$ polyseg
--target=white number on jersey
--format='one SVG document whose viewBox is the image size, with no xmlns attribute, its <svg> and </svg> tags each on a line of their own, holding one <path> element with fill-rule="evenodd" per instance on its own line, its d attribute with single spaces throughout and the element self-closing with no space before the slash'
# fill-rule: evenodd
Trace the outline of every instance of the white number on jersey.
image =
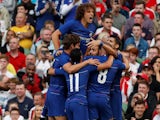
<svg viewBox="0 0 160 120">
<path fill-rule="evenodd" d="M 74 92 L 74 91 L 78 92 L 79 90 L 79 73 L 75 73 L 77 74 L 70 74 L 69 76 L 69 80 L 70 84 L 69 82 L 70 86 L 70 92 Z M 73 82 L 74 79 L 75 82 Z"/>
<path fill-rule="evenodd" d="M 98 78 L 97 79 L 98 83 L 103 84 L 106 82 L 107 77 L 108 69 L 104 70 L 99 71 Z"/>
</svg>

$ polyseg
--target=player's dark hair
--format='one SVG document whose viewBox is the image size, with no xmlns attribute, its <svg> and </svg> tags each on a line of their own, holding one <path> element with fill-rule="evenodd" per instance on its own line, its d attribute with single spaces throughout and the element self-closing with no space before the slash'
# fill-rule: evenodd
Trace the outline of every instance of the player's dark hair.
<svg viewBox="0 0 160 120">
<path fill-rule="evenodd" d="M 77 8 L 76 13 L 76 17 L 75 15 L 76 20 L 80 20 L 84 17 L 84 13 L 90 8 L 92 8 L 94 11 L 94 17 L 96 12 L 95 5 L 91 3 L 84 3 L 86 4 L 82 4 Z"/>
<path fill-rule="evenodd" d="M 114 38 L 117 45 L 118 44 L 120 48 L 121 45 L 121 41 L 119 37 L 117 36 L 119 35 L 110 35 L 110 37 Z"/>
<path fill-rule="evenodd" d="M 72 64 L 77 63 L 79 63 L 81 59 L 82 53 L 80 49 L 76 48 L 72 50 L 70 54 L 71 62 Z"/>
<path fill-rule="evenodd" d="M 63 41 L 62 42 L 64 51 L 65 50 L 69 49 L 69 48 L 73 43 L 74 47 L 77 43 L 80 43 L 80 39 L 79 36 L 72 34 L 67 34 L 66 36 L 65 34 Z"/>
</svg>

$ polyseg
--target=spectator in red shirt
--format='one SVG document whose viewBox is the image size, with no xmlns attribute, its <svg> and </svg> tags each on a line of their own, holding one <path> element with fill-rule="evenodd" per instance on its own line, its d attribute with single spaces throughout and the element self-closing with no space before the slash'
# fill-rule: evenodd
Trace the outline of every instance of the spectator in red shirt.
<svg viewBox="0 0 160 120">
<path fill-rule="evenodd" d="M 131 12 L 130 10 L 130 15 L 132 18 L 135 14 L 135 13 L 139 11 L 143 13 L 147 16 L 152 20 L 155 19 L 155 14 L 153 10 L 147 7 L 146 8 L 146 3 L 144 1 L 140 0 L 141 1 L 137 1 L 135 5 L 135 7 Z"/>
<path fill-rule="evenodd" d="M 16 70 L 17 71 L 22 68 L 25 67 L 25 60 L 26 56 L 22 53 L 19 51 L 19 46 L 20 48 L 19 43 L 19 39 L 15 37 L 16 38 L 12 38 L 9 42 L 10 51 L 7 53 L 6 53 L 9 57 L 9 62 L 13 65 Z"/>
<path fill-rule="evenodd" d="M 41 81 L 40 77 L 37 76 L 39 75 L 35 73 L 36 69 L 35 64 L 30 63 L 30 65 L 29 63 L 26 67 L 26 74 L 23 75 L 22 79 L 28 91 L 29 90 L 33 95 L 37 92 L 41 92 L 42 88 Z"/>
</svg>

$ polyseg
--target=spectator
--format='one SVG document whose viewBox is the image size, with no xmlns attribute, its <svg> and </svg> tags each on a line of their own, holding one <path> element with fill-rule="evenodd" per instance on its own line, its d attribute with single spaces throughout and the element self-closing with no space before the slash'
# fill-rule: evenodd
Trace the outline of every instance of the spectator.
<svg viewBox="0 0 160 120">
<path fill-rule="evenodd" d="M 15 32 L 17 36 L 20 40 L 20 46 L 28 50 L 29 50 L 32 44 L 32 39 L 34 31 L 34 30 L 33 26 L 29 25 L 26 23 L 27 17 L 25 13 L 17 13 L 16 18 L 16 25 L 11 27 L 10 29 Z"/>
<path fill-rule="evenodd" d="M 31 64 L 29 63 L 35 64 L 36 63 L 36 59 L 35 55 L 31 54 L 29 54 L 26 56 L 25 63 L 25 67 L 23 67 L 23 68 L 18 70 L 17 72 L 17 76 L 19 79 L 19 81 L 22 81 L 22 77 L 26 72 L 26 65 Z"/>
<path fill-rule="evenodd" d="M 4 6 L 3 5 L 0 0 L 0 24 L 1 22 L 0 32 L 5 32 L 5 30 L 9 28 L 10 24 L 10 16 L 8 11 L 6 7 Z"/>
<path fill-rule="evenodd" d="M 50 20 L 54 21 L 56 30 L 59 26 L 60 24 L 60 17 L 58 13 L 55 8 L 56 7 L 54 1 L 52 0 L 50 1 L 46 0 L 48 1 L 37 0 L 37 3 L 35 7 L 37 20 L 36 21 L 36 32 L 37 38 L 39 37 L 39 33 L 40 31 L 43 27 L 46 20 Z"/>
<path fill-rule="evenodd" d="M 72 1 L 68 0 L 64 0 L 64 3 L 62 3 L 60 14 L 64 17 L 64 21 L 66 22 L 75 18 L 76 14 L 76 10 L 78 6 L 84 3 L 90 2 L 88 1 L 90 0 L 70 0 Z"/>
<path fill-rule="evenodd" d="M 35 107 L 35 111 L 33 117 L 34 118 L 30 120 L 40 120 L 43 108 L 43 106 L 37 105 Z"/>
<path fill-rule="evenodd" d="M 105 13 L 101 18 L 102 25 L 103 27 L 97 29 L 95 33 L 95 36 L 99 35 L 101 32 L 106 32 L 110 35 L 118 35 L 120 39 L 121 38 L 122 38 L 121 34 L 119 29 L 118 29 L 113 26 L 113 18 L 111 14 L 109 13 Z"/>
<path fill-rule="evenodd" d="M 132 73 L 131 77 L 134 77 L 132 78 L 136 77 L 137 73 L 138 73 L 138 69 L 140 65 L 136 60 L 137 60 L 138 54 L 138 49 L 134 47 L 135 48 L 132 48 L 128 50 L 129 52 L 129 60 L 130 70 Z"/>
<path fill-rule="evenodd" d="M 52 58 L 53 58 L 48 49 L 47 46 L 43 45 L 39 45 L 41 46 L 38 46 L 37 50 L 37 54 L 36 67 L 36 72 L 40 77 L 44 79 L 46 76 L 47 78 L 46 71 L 51 67 L 52 63 Z"/>
<path fill-rule="evenodd" d="M 40 77 L 39 78 L 38 74 L 34 73 L 36 72 L 36 68 L 35 64 L 30 63 L 30 65 L 29 63 L 26 67 L 26 74 L 23 75 L 22 78 L 23 81 L 27 90 L 29 90 L 32 95 L 33 95 L 37 92 L 39 92 L 43 89 L 42 85 L 42 81 Z"/>
<path fill-rule="evenodd" d="M 20 109 L 20 114 L 26 119 L 28 119 L 29 111 L 34 105 L 33 104 L 33 100 L 29 98 L 25 95 L 26 89 L 24 84 L 22 83 L 18 83 L 16 86 L 16 92 L 15 90 L 16 94 L 16 97 L 13 98 L 8 101 L 5 111 L 8 111 L 8 104 L 13 101 L 13 102 L 17 102 L 18 103 L 19 111 Z"/>
<path fill-rule="evenodd" d="M 150 33 L 151 31 L 152 35 L 153 37 L 154 35 L 154 25 L 152 20 L 146 16 L 146 14 L 145 14 L 143 9 L 144 9 L 142 4 L 142 8 L 139 10 L 135 12 L 135 13 L 139 11 L 140 12 L 141 12 L 145 15 L 144 19 L 144 22 L 142 23 L 142 27 L 148 29 Z M 132 28 L 132 27 L 134 23 L 134 17 L 130 17 L 126 22 L 124 30 L 124 34 L 126 34 L 129 29 Z"/>
<path fill-rule="evenodd" d="M 2 119 L 7 120 L 24 120 L 24 117 L 20 115 L 19 108 L 18 109 L 18 104 L 15 102 L 11 102 L 9 105 L 9 113 L 6 113 L 9 115 L 7 115 Z"/>
<path fill-rule="evenodd" d="M 9 57 L 6 55 L 1 55 L 0 58 L 0 76 L 5 76 L 9 78 L 13 78 L 16 76 L 7 70 L 7 66 L 9 62 Z"/>
<path fill-rule="evenodd" d="M 126 22 L 126 18 L 121 14 L 119 13 L 121 8 L 121 4 L 120 0 L 116 0 L 118 1 L 111 0 L 111 4 L 112 8 L 111 13 L 113 17 L 113 26 L 120 30 L 121 32 L 122 38 L 124 34 L 124 26 Z"/>
<path fill-rule="evenodd" d="M 151 42 L 150 46 L 153 47 L 151 46 L 155 46 L 156 41 L 160 40 L 160 32 L 158 32 L 158 34 L 157 32 Z"/>
<path fill-rule="evenodd" d="M 19 80 L 17 78 L 13 78 L 11 79 L 10 79 L 8 84 L 9 90 L 7 92 L 8 95 L 7 100 L 8 102 L 8 100 L 14 98 L 12 97 L 16 97 L 16 92 L 15 94 L 16 90 L 16 84 L 18 84 Z M 27 97 L 28 97 L 32 99 L 33 99 L 32 95 L 31 94 L 27 89 L 26 92 L 27 93 L 25 93 Z"/>
<path fill-rule="evenodd" d="M 16 0 L 1 0 L 0 4 L 2 4 L 0 6 L 3 6 L 7 8 L 10 14 L 11 17 L 12 15 L 14 10 L 17 2 Z"/>
<path fill-rule="evenodd" d="M 17 71 L 22 68 L 25 67 L 25 59 L 26 57 L 23 53 L 19 52 L 18 47 L 19 49 L 19 39 L 17 38 L 12 38 L 9 43 L 10 50 L 7 54 L 9 57 L 9 61 L 12 65 L 13 63 L 14 68 L 15 66 L 16 71 Z"/>
<path fill-rule="evenodd" d="M 9 44 L 10 40 L 15 37 L 16 37 L 16 35 L 14 31 L 10 30 L 8 30 L 6 34 L 5 42 L 3 46 L 2 45 L 2 49 L 1 53 L 5 54 L 10 51 Z M 24 50 L 21 46 L 18 48 L 20 52 L 24 53 Z"/>
<path fill-rule="evenodd" d="M 54 46 L 56 50 L 59 49 L 60 45 L 59 43 L 60 37 L 66 34 L 73 33 L 71 34 L 75 34 L 79 36 L 80 36 L 81 40 L 80 47 L 82 51 L 83 54 L 85 54 L 87 48 L 86 44 L 90 41 L 90 36 L 91 38 L 94 33 L 96 29 L 96 27 L 94 23 L 93 24 L 93 20 L 95 15 L 95 6 L 93 4 L 87 3 L 85 4 L 83 4 L 78 7 L 76 13 L 76 19 L 74 20 L 72 20 L 66 23 L 58 29 L 52 34 L 52 39 Z"/>
<path fill-rule="evenodd" d="M 126 116 L 126 120 L 135 120 L 133 119 L 138 120 L 144 120 L 149 118 L 144 114 L 146 108 L 145 107 L 145 102 L 143 100 L 139 100 L 135 102 L 134 108 L 134 112 Z"/>
<path fill-rule="evenodd" d="M 150 90 L 148 81 L 141 80 L 138 84 L 138 88 L 137 93 L 143 93 L 144 95 L 145 106 L 146 108 L 144 115 L 148 117 L 148 119 L 151 119 L 152 115 L 153 112 L 156 106 L 156 103 L 157 101 L 155 93 L 154 93 Z M 133 91 L 130 96 L 128 102 L 128 106 L 132 105 L 131 104 L 131 101 L 133 97 L 133 96 L 135 93 L 135 91 Z M 127 116 L 130 112 L 126 112 Z"/>
<path fill-rule="evenodd" d="M 50 29 L 52 33 L 55 31 L 54 23 L 55 24 L 53 21 L 49 20 L 47 20 L 46 22 L 45 20 L 44 28 Z"/>
<path fill-rule="evenodd" d="M 102 1 L 96 0 L 91 0 L 92 3 L 95 4 L 96 8 L 96 16 L 98 23 L 98 25 L 101 25 L 101 19 L 102 15 L 106 12 L 107 8 L 106 4 Z"/>
<path fill-rule="evenodd" d="M 32 45 L 30 52 L 31 53 L 35 55 L 36 55 L 37 47 L 41 45 L 45 45 L 49 47 L 48 48 L 51 54 L 53 54 L 54 50 L 54 48 L 53 43 L 51 39 L 53 39 L 51 37 L 52 33 L 50 29 L 46 28 L 42 28 L 40 34 L 40 40 L 33 44 Z"/>
<path fill-rule="evenodd" d="M 152 120 L 159 120 L 160 118 L 160 104 L 159 102 L 156 106 L 156 109 L 155 109 L 157 113 L 155 116 L 154 115 Z"/>
<path fill-rule="evenodd" d="M 159 48 L 154 46 L 153 47 L 149 47 L 148 50 L 148 57 L 144 60 L 143 60 L 141 65 L 140 66 L 138 71 L 141 72 L 142 66 L 148 64 L 149 66 L 149 63 L 153 58 L 154 57 L 159 55 Z"/>
<path fill-rule="evenodd" d="M 131 11 L 130 12 L 130 16 L 134 17 L 132 16 L 136 15 L 134 14 L 139 11 L 143 13 L 152 20 L 156 18 L 155 17 L 154 11 L 147 7 L 146 8 L 146 3 L 142 0 L 138 1 L 140 0 L 136 1 L 135 6 L 135 8 Z"/>
<path fill-rule="evenodd" d="M 137 12 L 136 14 L 135 12 L 134 19 L 134 23 L 137 23 L 141 25 L 142 29 L 142 39 L 143 37 L 146 41 L 147 39 L 148 44 L 150 45 L 152 38 L 153 38 L 151 32 L 142 26 L 142 24 L 144 21 L 144 17 L 145 17 L 143 13 L 139 12 Z M 124 39 L 126 40 L 128 37 L 132 37 L 133 33 L 132 34 L 132 29 L 133 28 L 129 29 L 125 35 Z"/>
<path fill-rule="evenodd" d="M 36 106 L 44 106 L 44 95 L 40 92 L 36 92 L 38 93 L 35 93 L 33 97 L 34 103 L 35 106 L 32 108 L 31 109 L 29 112 L 29 120 L 32 120 L 34 116 L 36 108 Z"/>
<path fill-rule="evenodd" d="M 15 9 L 14 15 L 12 17 L 11 26 L 15 26 L 16 24 L 16 20 L 15 20 L 17 13 L 25 13 L 27 17 L 26 22 L 28 24 L 33 26 L 34 28 L 35 26 L 35 22 L 34 18 L 30 15 L 29 16 L 27 5 L 26 5 L 22 3 L 23 4 L 18 4 Z"/>
<path fill-rule="evenodd" d="M 26 6 L 28 10 L 28 13 L 31 17 L 32 15 L 32 19 L 33 17 L 35 21 L 36 20 L 35 11 L 35 4 L 30 0 L 21 0 L 21 3 L 25 5 L 26 5 Z"/>
<path fill-rule="evenodd" d="M 146 54 L 148 47 L 148 42 L 147 44 L 146 40 L 144 40 L 141 36 L 142 32 L 141 25 L 137 23 L 135 24 L 134 24 L 132 28 L 133 35 L 134 36 L 129 38 L 125 41 L 124 45 L 124 49 L 126 49 L 128 45 L 132 45 L 131 44 L 135 46 L 138 50 L 139 52 L 138 57 L 142 59 L 145 59 L 146 58 Z"/>
<path fill-rule="evenodd" d="M 154 34 L 159 33 L 160 31 L 159 29 L 160 25 L 160 3 L 156 5 L 156 9 L 155 13 L 156 17 L 153 21 L 154 25 Z"/>
<path fill-rule="evenodd" d="M 157 99 L 159 102 L 160 100 L 160 57 L 159 56 L 155 56 L 151 61 L 152 62 L 150 62 L 152 66 L 153 72 L 151 76 L 152 82 L 151 80 L 150 89 L 156 93 Z"/>
</svg>

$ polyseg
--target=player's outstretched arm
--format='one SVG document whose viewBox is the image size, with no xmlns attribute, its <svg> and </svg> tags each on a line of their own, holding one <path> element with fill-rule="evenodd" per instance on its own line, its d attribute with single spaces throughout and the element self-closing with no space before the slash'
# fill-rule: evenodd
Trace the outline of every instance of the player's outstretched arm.
<svg viewBox="0 0 160 120">
<path fill-rule="evenodd" d="M 60 40 L 61 32 L 57 29 L 52 35 L 52 41 L 54 45 L 55 50 L 58 50 L 60 47 Z"/>
<path fill-rule="evenodd" d="M 106 44 L 105 44 L 100 40 L 95 40 L 91 38 L 92 41 L 87 44 L 88 47 L 91 48 L 95 46 L 99 46 L 104 48 L 106 52 L 110 55 L 112 55 L 116 57 L 117 57 L 117 52 L 110 46 Z"/>
<path fill-rule="evenodd" d="M 107 61 L 98 65 L 98 70 L 101 70 L 110 68 L 112 66 L 114 58 L 112 55 L 109 55 L 109 57 Z"/>
<path fill-rule="evenodd" d="M 73 73 L 77 72 L 79 70 L 83 67 L 89 64 L 95 65 L 99 65 L 101 63 L 96 59 L 89 59 L 87 60 L 86 60 L 80 63 L 76 64 L 73 65 L 69 62 L 64 65 L 63 64 L 63 69 L 70 74 Z"/>
</svg>

